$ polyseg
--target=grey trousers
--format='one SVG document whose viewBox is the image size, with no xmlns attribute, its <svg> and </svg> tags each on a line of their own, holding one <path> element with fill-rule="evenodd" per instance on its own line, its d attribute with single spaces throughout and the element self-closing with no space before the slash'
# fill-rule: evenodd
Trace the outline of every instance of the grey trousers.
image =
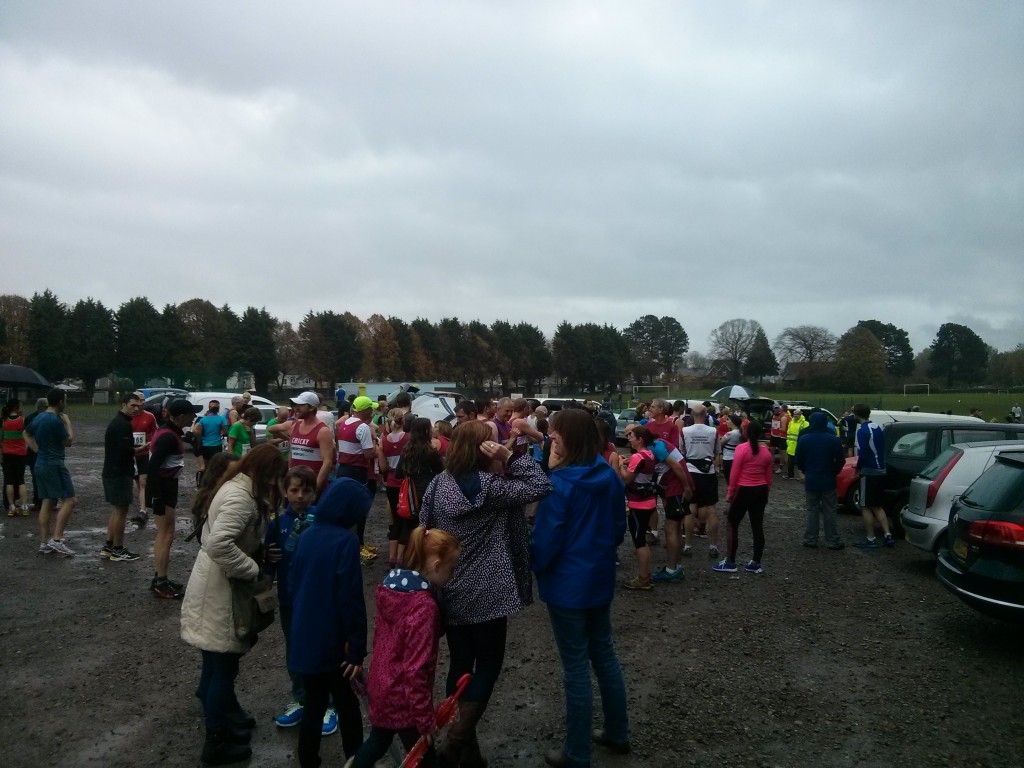
<svg viewBox="0 0 1024 768">
<path fill-rule="evenodd" d="M 806 519 L 803 543 L 808 544 L 818 544 L 819 518 L 823 519 L 826 545 L 838 545 L 843 543 L 838 531 L 836 506 L 837 502 L 836 489 L 827 491 L 805 491 L 806 497 Z"/>
</svg>

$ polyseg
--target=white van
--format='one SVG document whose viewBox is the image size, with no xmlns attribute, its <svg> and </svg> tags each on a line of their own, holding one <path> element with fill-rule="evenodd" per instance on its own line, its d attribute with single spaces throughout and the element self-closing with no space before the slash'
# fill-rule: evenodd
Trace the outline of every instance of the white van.
<svg viewBox="0 0 1024 768">
<path fill-rule="evenodd" d="M 973 423 L 984 422 L 984 420 L 972 416 L 954 415 L 948 415 L 941 413 L 934 413 L 915 411 L 872 409 L 869 417 L 871 421 L 880 425 L 896 422 L 933 422 L 937 421 L 952 422 L 959 421 Z"/>
</svg>

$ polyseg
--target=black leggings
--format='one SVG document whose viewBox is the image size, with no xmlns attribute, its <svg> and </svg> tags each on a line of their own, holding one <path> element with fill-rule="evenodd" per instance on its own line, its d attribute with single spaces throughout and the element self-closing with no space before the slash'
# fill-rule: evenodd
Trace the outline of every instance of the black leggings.
<svg viewBox="0 0 1024 768">
<path fill-rule="evenodd" d="M 657 511 L 653 509 L 635 509 L 629 506 L 628 511 L 627 520 L 629 532 L 635 548 L 638 549 L 648 546 L 646 538 L 646 534 L 650 527 L 650 521 L 652 513 Z"/>
<path fill-rule="evenodd" d="M 334 706 L 337 712 L 339 728 L 346 757 L 353 757 L 362 745 L 362 718 L 357 697 L 340 669 L 336 669 L 329 672 L 316 675 L 303 675 L 303 682 L 306 694 L 306 701 L 300 726 L 298 752 L 300 767 L 305 768 L 317 768 L 321 762 L 319 755 L 320 741 L 322 733 L 322 722 L 328 706 L 328 696 L 333 697 Z"/>
<path fill-rule="evenodd" d="M 372 768 L 388 751 L 396 734 L 407 751 L 411 749 L 419 739 L 420 735 L 414 727 L 397 731 L 372 726 L 368 736 L 356 755 L 352 768 Z M 437 765 L 436 753 L 433 747 L 429 747 L 419 765 L 431 768 Z"/>
<path fill-rule="evenodd" d="M 753 538 L 753 561 L 759 563 L 763 554 L 765 542 L 763 522 L 769 493 L 767 484 L 757 486 L 739 486 L 728 512 L 728 561 L 734 563 L 738 547 L 738 525 L 749 511 Z"/>
<path fill-rule="evenodd" d="M 507 618 L 503 617 L 476 624 L 447 626 L 447 639 L 450 656 L 450 664 L 446 682 L 446 695 L 450 695 L 455 691 L 459 678 L 466 673 L 473 674 L 472 681 L 461 697 L 462 701 L 486 704 L 492 693 L 503 666 L 507 634 Z"/>
</svg>

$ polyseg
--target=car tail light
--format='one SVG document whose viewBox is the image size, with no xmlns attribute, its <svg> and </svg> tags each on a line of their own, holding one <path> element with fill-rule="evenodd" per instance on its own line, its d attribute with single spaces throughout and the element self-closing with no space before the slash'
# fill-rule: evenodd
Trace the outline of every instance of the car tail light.
<svg viewBox="0 0 1024 768">
<path fill-rule="evenodd" d="M 939 489 L 942 483 L 959 460 L 963 454 L 960 450 L 951 457 L 951 458 L 935 478 L 929 484 L 927 491 L 926 507 L 931 507 L 933 504 Z"/>
<path fill-rule="evenodd" d="M 1005 521 L 974 521 L 969 524 L 967 536 L 970 541 L 977 543 L 982 543 L 989 546 L 1012 548 L 1024 548 L 1024 526 L 1018 523 Z"/>
</svg>

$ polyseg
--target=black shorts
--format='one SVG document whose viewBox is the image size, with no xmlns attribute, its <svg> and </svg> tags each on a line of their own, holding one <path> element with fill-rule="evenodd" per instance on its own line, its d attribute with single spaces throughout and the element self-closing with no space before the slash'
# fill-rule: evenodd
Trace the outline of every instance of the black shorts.
<svg viewBox="0 0 1024 768">
<path fill-rule="evenodd" d="M 135 458 L 136 472 L 136 478 L 138 478 L 146 475 L 148 471 L 149 461 L 150 457 L 148 453 L 144 454 L 136 454 Z"/>
<path fill-rule="evenodd" d="M 6 453 L 2 455 L 2 464 L 4 485 L 17 487 L 25 484 L 25 479 L 26 455 Z"/>
<path fill-rule="evenodd" d="M 163 515 L 166 508 L 176 508 L 178 501 L 178 479 L 157 477 L 154 482 L 147 482 L 145 493 L 146 506 L 153 510 L 153 515 Z"/>
<path fill-rule="evenodd" d="M 680 496 L 665 496 L 664 501 L 665 519 L 676 522 L 682 521 L 685 517 L 691 513 L 688 503 Z"/>
<path fill-rule="evenodd" d="M 216 445 L 209 446 L 203 445 L 199 447 L 197 455 L 202 457 L 204 460 L 209 461 L 217 454 L 223 451 L 223 446 L 219 443 Z"/>
<path fill-rule="evenodd" d="M 102 482 L 105 500 L 114 507 L 123 508 L 130 506 L 133 495 L 133 478 L 129 476 L 123 476 L 121 477 L 111 478 L 103 477 Z"/>
<path fill-rule="evenodd" d="M 871 507 L 882 507 L 885 475 L 862 475 L 860 479 L 860 505 L 862 508 Z"/>
<path fill-rule="evenodd" d="M 719 496 L 717 475 L 713 474 L 702 474 L 691 471 L 691 476 L 694 483 L 694 493 L 691 501 L 694 506 L 699 508 L 711 506 L 717 504 Z"/>
<path fill-rule="evenodd" d="M 771 436 L 770 439 L 770 443 L 771 447 L 784 450 L 787 446 L 787 440 L 785 437 Z"/>
<path fill-rule="evenodd" d="M 639 549 L 648 546 L 646 539 L 646 534 L 650 527 L 650 521 L 652 514 L 656 513 L 656 509 L 637 509 L 629 508 L 627 517 L 628 527 L 635 549 Z"/>
</svg>

